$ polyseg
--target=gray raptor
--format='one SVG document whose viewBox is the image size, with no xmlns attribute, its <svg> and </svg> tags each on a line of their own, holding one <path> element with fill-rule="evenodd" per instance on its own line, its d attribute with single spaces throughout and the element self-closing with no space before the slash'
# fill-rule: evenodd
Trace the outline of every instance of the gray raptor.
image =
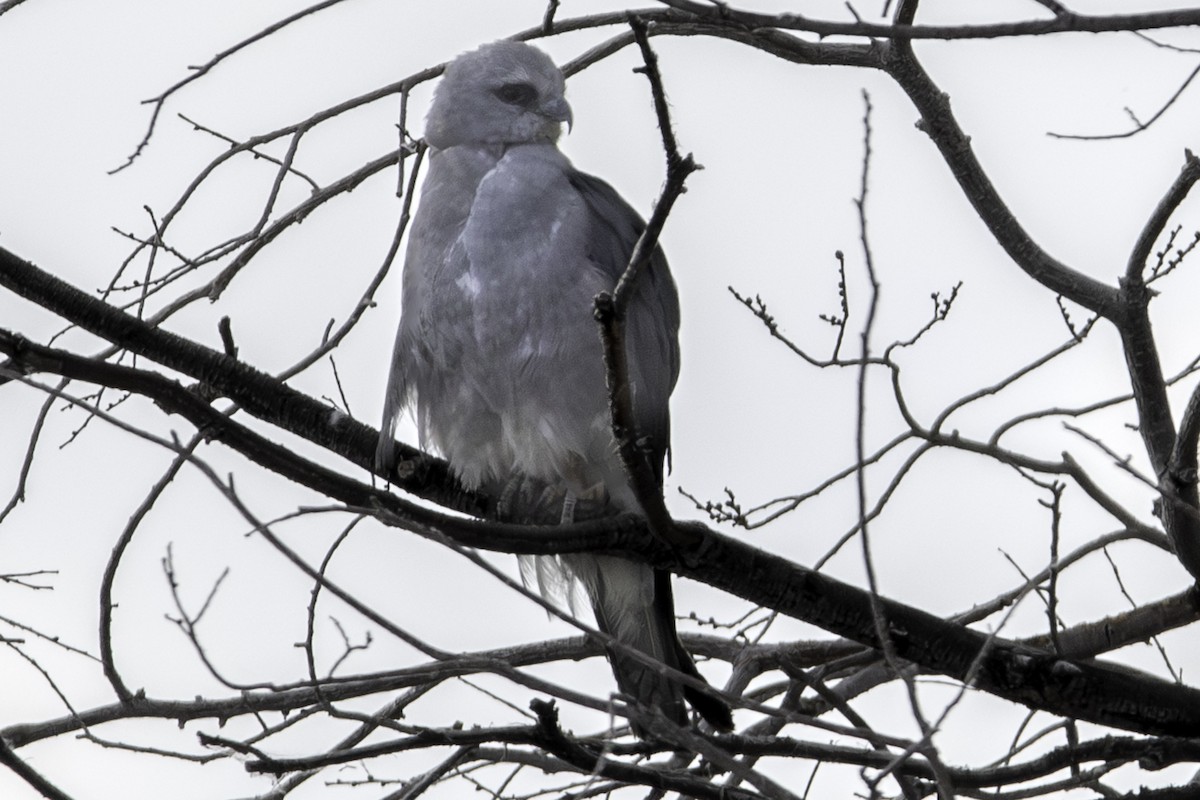
<svg viewBox="0 0 1200 800">
<path fill-rule="evenodd" d="M 394 426 L 405 407 L 413 404 L 422 442 L 442 452 L 463 483 L 512 498 L 512 488 L 528 478 L 565 491 L 563 519 L 569 522 L 574 499 L 606 496 L 620 511 L 640 511 L 618 457 L 611 430 L 601 343 L 592 312 L 594 296 L 613 288 L 645 223 L 608 183 L 575 169 L 556 146 L 563 122 L 572 122 L 563 75 L 545 53 L 524 43 L 501 41 L 461 55 L 448 66 L 436 91 L 424 134 L 431 152 L 419 207 L 413 221 L 403 274 L 402 311 L 388 385 L 379 454 L 380 465 L 391 466 Z M 624 645 L 696 678 L 700 675 L 676 636 L 670 574 L 614 556 L 581 554 L 523 559 L 522 569 L 546 595 L 567 594 L 576 580 L 584 587 L 600 628 Z M 679 300 L 663 254 L 658 250 L 635 292 L 626 317 L 632 399 L 639 435 L 649 441 L 660 484 L 669 436 L 668 400 L 678 375 Z M 686 722 L 685 697 L 715 728 L 732 728 L 729 708 L 713 694 L 683 685 L 613 647 L 607 649 L 619 688 L 641 704 L 658 708 L 677 724 Z"/>
</svg>

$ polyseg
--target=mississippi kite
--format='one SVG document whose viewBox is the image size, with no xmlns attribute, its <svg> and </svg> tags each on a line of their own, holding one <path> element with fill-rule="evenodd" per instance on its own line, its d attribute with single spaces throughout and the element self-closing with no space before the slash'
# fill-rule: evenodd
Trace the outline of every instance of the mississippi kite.
<svg viewBox="0 0 1200 800">
<path fill-rule="evenodd" d="M 403 276 L 402 316 L 395 344 L 382 427 L 380 463 L 390 466 L 394 426 L 404 407 L 413 404 L 422 442 L 443 453 L 464 484 L 514 497 L 513 486 L 528 478 L 566 492 L 563 519 L 569 522 L 573 499 L 606 495 L 618 510 L 638 511 L 611 433 L 601 342 L 592 312 L 594 296 L 613 288 L 645 223 L 606 182 L 576 170 L 556 146 L 563 122 L 572 122 L 562 73 L 544 52 L 523 43 L 497 42 L 459 56 L 445 69 L 425 125 L 430 157 L 420 203 L 412 225 Z M 700 675 L 676 636 L 670 574 L 612 556 L 582 554 L 524 560 L 522 566 L 546 595 L 579 581 L 591 602 L 599 628 L 623 644 L 693 677 Z M 649 442 L 660 483 L 669 434 L 668 400 L 678 375 L 678 298 L 661 250 L 638 284 L 626 321 L 632 399 L 639 434 Z M 686 722 L 684 696 L 717 728 L 731 728 L 729 709 L 715 696 L 683 685 L 611 646 L 608 654 L 620 689 L 643 705 L 657 707 L 678 724 Z"/>
</svg>

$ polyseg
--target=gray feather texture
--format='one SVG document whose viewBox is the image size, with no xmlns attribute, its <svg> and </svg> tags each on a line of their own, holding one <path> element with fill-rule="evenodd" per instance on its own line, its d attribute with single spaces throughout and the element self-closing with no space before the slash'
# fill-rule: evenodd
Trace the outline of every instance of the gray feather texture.
<svg viewBox="0 0 1200 800">
<path fill-rule="evenodd" d="M 576 170 L 556 146 L 563 124 L 572 122 L 562 73 L 542 51 L 523 43 L 497 42 L 459 56 L 448 67 L 436 91 L 425 129 L 430 155 L 419 207 L 411 227 L 403 276 L 402 313 L 389 377 L 380 445 L 380 462 L 392 464 L 392 432 L 405 407 L 414 410 L 422 446 L 441 451 L 464 483 L 499 493 L 515 479 L 529 478 L 564 488 L 572 498 L 604 493 L 622 510 L 639 511 L 616 451 L 611 431 L 601 345 L 592 310 L 595 295 L 613 288 L 645 223 L 609 184 Z M 676 636 L 669 575 L 617 557 L 575 555 L 524 559 L 521 572 L 548 596 L 570 597 L 572 585 L 581 584 L 605 633 L 675 669 L 698 675 Z M 659 250 L 638 285 L 626 318 L 633 406 L 639 435 L 648 439 L 660 478 L 669 440 L 669 398 L 679 372 L 679 304 L 665 258 Z M 620 689 L 644 705 L 657 707 L 678 723 L 686 721 L 682 685 L 610 647 L 609 655 Z M 686 694 L 708 719 L 705 704 L 724 709 L 713 724 L 728 728 L 728 710 L 709 695 L 697 702 L 690 689 Z"/>
</svg>

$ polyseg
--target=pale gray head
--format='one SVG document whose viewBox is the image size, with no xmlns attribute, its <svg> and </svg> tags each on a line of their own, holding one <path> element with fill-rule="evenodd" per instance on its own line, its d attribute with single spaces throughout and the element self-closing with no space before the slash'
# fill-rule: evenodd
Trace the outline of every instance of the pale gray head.
<svg viewBox="0 0 1200 800">
<path fill-rule="evenodd" d="M 436 90 L 424 136 L 432 147 L 443 148 L 466 144 L 509 144 L 556 141 L 561 133 L 561 123 L 572 121 L 571 109 L 564 97 L 565 81 L 561 71 L 543 51 L 522 42 L 498 41 L 461 55 L 449 64 Z"/>
</svg>

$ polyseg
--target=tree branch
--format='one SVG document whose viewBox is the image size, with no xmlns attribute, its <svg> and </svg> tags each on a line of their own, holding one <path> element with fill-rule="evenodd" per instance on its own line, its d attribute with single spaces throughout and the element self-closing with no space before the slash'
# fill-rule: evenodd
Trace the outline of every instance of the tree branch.
<svg viewBox="0 0 1200 800">
<path fill-rule="evenodd" d="M 1200 735 L 1200 691 L 1170 684 L 1148 675 L 1059 658 L 993 638 L 900 603 L 871 594 L 709 530 L 699 523 L 675 523 L 682 530 L 673 541 L 696 542 L 684 552 L 652 535 L 639 517 L 628 516 L 577 525 L 536 527 L 477 522 L 430 511 L 307 460 L 230 420 L 172 381 L 145 371 L 97 362 L 38 346 L 6 333 L 0 336 L 0 350 L 27 368 L 112 386 L 147 396 L 268 469 L 353 507 L 381 509 L 385 521 L 401 520 L 410 530 L 435 532 L 465 546 L 510 553 L 537 555 L 573 552 L 593 552 L 617 555 L 673 571 L 871 647 L 879 647 L 872 606 L 877 603 L 889 625 L 890 642 L 897 656 L 962 681 L 973 675 L 976 687 L 1027 706 L 1119 728 L 1166 735 Z M 317 430 L 290 429 L 314 442 L 330 440 L 330 430 L 346 423 L 326 417 L 312 422 Z M 375 441 L 368 435 L 359 440 L 359 458 L 369 463 Z"/>
<path fill-rule="evenodd" d="M 1188 463 L 1195 463 L 1195 434 L 1189 430 L 1191 456 L 1185 456 L 1180 470 L 1173 469 L 1176 457 L 1190 446 L 1178 439 L 1165 379 L 1149 313 L 1149 304 L 1155 293 L 1145 285 L 1144 267 L 1154 243 L 1170 218 L 1200 177 L 1200 160 L 1188 151 L 1184 167 L 1149 218 L 1132 250 L 1121 285 L 1119 314 L 1112 319 L 1120 334 L 1139 421 L 1138 427 L 1162 497 L 1157 509 L 1180 561 L 1195 579 L 1200 580 L 1200 502 L 1194 471 L 1187 468 Z"/>
<path fill-rule="evenodd" d="M 365 470 L 373 470 L 373 460 L 362 447 L 377 440 L 377 431 L 282 383 L 243 362 L 162 329 L 155 328 L 96 299 L 0 247 L 0 285 L 116 345 L 201 382 L 216 396 L 228 397 L 253 416 L 278 427 L 312 437 L 314 442 Z M 401 466 L 388 478 L 403 490 L 446 507 L 477 516 L 488 516 L 495 508 L 494 499 L 462 488 L 445 462 L 412 447 L 397 443 Z M 205 405 L 193 396 L 190 401 L 172 392 L 179 402 Z"/>
<path fill-rule="evenodd" d="M 193 82 L 203 77 L 223 61 L 245 48 L 268 37 L 290 24 L 331 6 L 338 4 L 344 0 L 324 0 L 270 25 L 264 29 L 219 53 L 202 66 L 190 68 L 190 74 L 155 97 L 142 102 L 153 105 L 153 110 L 143 138 L 134 150 L 121 165 L 111 170 L 110 175 L 119 172 L 132 165 L 150 143 L 159 117 L 168 99 L 176 92 Z M 0 13 L 8 9 L 0 7 Z"/>
<path fill-rule="evenodd" d="M 1155 243 L 1172 216 L 1200 178 L 1200 160 L 1190 151 L 1186 151 L 1184 167 L 1158 204 L 1145 224 L 1133 248 L 1127 263 L 1125 279 L 1130 280 L 1143 274 Z"/>
<path fill-rule="evenodd" d="M 625 268 L 611 293 L 603 292 L 595 298 L 595 317 L 600 326 L 614 438 L 625 469 L 640 505 L 652 529 L 669 542 L 678 534 L 664 502 L 657 470 L 641 440 L 635 418 L 626 339 L 626 314 L 640 275 L 660 253 L 658 239 L 675 202 L 683 192 L 686 178 L 698 168 L 691 156 L 680 156 L 672 127 L 656 56 L 649 44 L 646 23 L 632 14 L 629 23 L 646 65 L 641 70 L 649 80 L 667 161 L 666 184 L 644 229 L 636 241 Z"/>
<path fill-rule="evenodd" d="M 71 800 L 70 796 L 57 787 L 17 755 L 4 737 L 0 737 L 0 764 L 12 771 L 28 784 L 39 792 L 46 800 Z M 0 14 L 5 9 L 0 8 Z"/>
<path fill-rule="evenodd" d="M 660 0 L 663 4 L 709 23 L 736 25 L 752 29 L 773 28 L 809 32 L 821 37 L 847 36 L 904 41 L 929 39 L 940 40 L 986 39 L 1033 36 L 1070 32 L 1093 33 L 1185 27 L 1200 24 L 1200 9 L 1184 9 L 1109 15 L 1079 14 L 1065 11 L 1050 18 L 997 23 L 921 25 L 905 24 L 903 17 L 896 24 L 874 23 L 860 19 L 850 22 L 817 19 L 794 13 L 768 14 L 736 10 L 723 3 L 709 3 L 696 0 Z"/>
<path fill-rule="evenodd" d="M 1111 318 L 1118 313 L 1119 299 L 1117 289 L 1077 271 L 1050 256 L 1032 239 L 1000 196 L 973 152 L 969 138 L 959 126 L 950 107 L 949 97 L 935 84 L 905 44 L 896 44 L 888 49 L 885 69 L 906 93 L 921 115 L 919 126 L 932 140 L 980 218 L 1019 268 L 1045 287 L 1100 315 Z"/>
</svg>

